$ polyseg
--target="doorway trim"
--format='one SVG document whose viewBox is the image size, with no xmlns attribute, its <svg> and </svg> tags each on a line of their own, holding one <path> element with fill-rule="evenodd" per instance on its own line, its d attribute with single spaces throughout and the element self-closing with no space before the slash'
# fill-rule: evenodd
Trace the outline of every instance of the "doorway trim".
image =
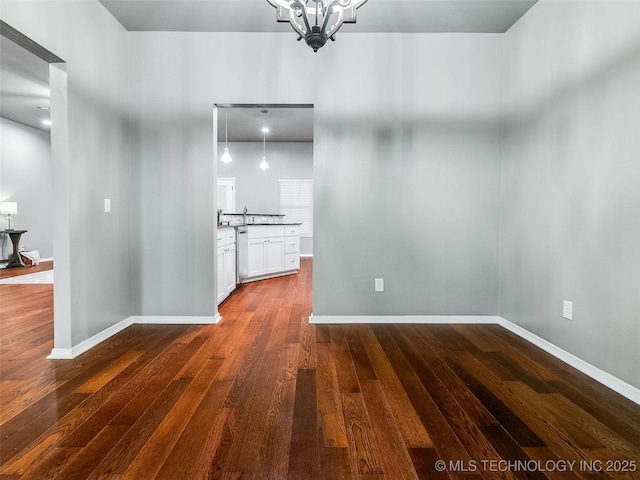
<svg viewBox="0 0 640 480">
<path fill-rule="evenodd" d="M 50 64 L 49 65 L 50 112 L 52 124 L 56 126 L 51 129 L 51 152 L 53 168 L 53 193 L 54 201 L 53 224 L 54 274 L 53 298 L 54 310 L 53 326 L 54 332 L 54 346 L 48 358 L 63 358 L 57 354 L 72 348 L 71 322 L 70 225 L 69 174 L 68 111 L 67 86 L 67 66 L 65 61 L 0 19 L 0 34 Z"/>
<path fill-rule="evenodd" d="M 235 177 L 217 177 L 217 195 L 219 195 L 220 190 L 221 186 L 225 188 L 225 196 L 228 200 L 224 203 L 230 206 L 225 212 L 223 208 L 223 213 L 235 213 Z M 218 205 L 217 209 L 222 209 L 221 205 Z"/>
</svg>

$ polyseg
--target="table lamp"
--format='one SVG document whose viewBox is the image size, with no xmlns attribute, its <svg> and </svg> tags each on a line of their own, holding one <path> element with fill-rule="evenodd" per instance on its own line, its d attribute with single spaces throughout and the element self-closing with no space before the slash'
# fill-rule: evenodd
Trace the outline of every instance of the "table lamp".
<svg viewBox="0 0 640 480">
<path fill-rule="evenodd" d="M 8 218 L 8 226 L 7 230 L 13 230 L 11 227 L 11 215 L 17 214 L 17 202 L 0 202 L 0 214 L 6 214 Z"/>
</svg>

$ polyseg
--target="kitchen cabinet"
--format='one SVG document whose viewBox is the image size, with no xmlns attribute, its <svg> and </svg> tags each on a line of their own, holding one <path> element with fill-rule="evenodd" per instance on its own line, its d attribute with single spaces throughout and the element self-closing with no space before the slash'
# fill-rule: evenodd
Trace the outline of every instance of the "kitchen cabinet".
<svg viewBox="0 0 640 480">
<path fill-rule="evenodd" d="M 278 273 L 283 271 L 284 259 L 284 243 L 282 238 L 274 237 L 276 238 L 260 238 L 248 239 L 248 250 L 247 277 L 254 277 L 274 273 Z"/>
<path fill-rule="evenodd" d="M 237 282 L 236 253 L 236 244 L 235 231 L 232 227 L 218 230 L 217 269 L 217 301 L 219 305 L 224 300 L 235 290 Z"/>
<path fill-rule="evenodd" d="M 285 227 L 285 235 L 284 240 L 285 246 L 284 250 L 285 254 L 284 259 L 284 270 L 299 270 L 300 266 L 300 229 L 299 225 L 289 225 Z"/>
<path fill-rule="evenodd" d="M 292 230 L 289 225 L 251 225 L 238 228 L 239 246 L 239 275 L 241 283 L 269 278 L 276 276 L 296 273 L 299 269 L 299 228 L 296 224 Z"/>
</svg>

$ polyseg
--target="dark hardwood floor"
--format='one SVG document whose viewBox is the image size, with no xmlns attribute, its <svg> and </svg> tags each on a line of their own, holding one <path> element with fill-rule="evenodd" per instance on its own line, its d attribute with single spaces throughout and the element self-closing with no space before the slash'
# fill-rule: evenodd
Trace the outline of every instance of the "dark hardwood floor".
<svg viewBox="0 0 640 480">
<path fill-rule="evenodd" d="M 52 361 L 45 358 L 52 347 L 52 285 L 0 285 L 0 436 L 0 479 L 304 479 L 400 480 L 405 479 L 584 479 L 640 479 L 640 407 L 623 398 L 500 327 L 459 325 L 310 325 L 312 261 L 303 258 L 301 274 L 244 285 L 221 306 L 222 322 L 207 326 L 134 325 L 72 361 Z"/>
</svg>

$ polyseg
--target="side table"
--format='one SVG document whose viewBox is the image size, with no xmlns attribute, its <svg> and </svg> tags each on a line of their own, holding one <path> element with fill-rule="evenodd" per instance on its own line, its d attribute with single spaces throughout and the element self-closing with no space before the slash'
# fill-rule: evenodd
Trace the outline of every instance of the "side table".
<svg viewBox="0 0 640 480">
<path fill-rule="evenodd" d="M 6 268 L 19 267 L 23 267 L 25 266 L 21 258 L 19 251 L 19 247 L 21 236 L 28 231 L 26 230 L 2 230 L 1 233 L 9 235 L 13 245 L 13 252 L 9 258 Z"/>
</svg>

